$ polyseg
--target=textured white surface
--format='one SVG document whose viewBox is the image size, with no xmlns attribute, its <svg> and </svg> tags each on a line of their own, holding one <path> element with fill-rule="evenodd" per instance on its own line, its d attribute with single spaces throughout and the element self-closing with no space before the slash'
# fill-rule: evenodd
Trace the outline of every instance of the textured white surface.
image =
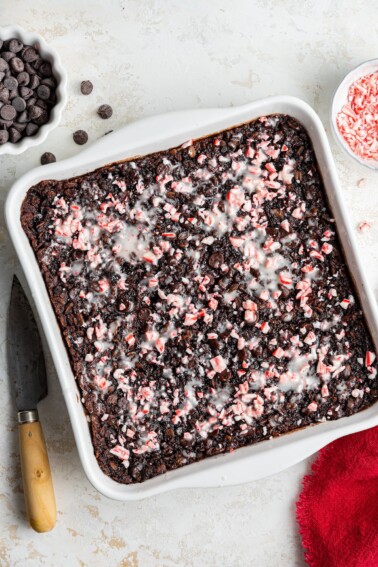
<svg viewBox="0 0 378 567">
<path fill-rule="evenodd" d="M 42 151 L 52 151 L 61 159 L 78 151 L 70 135 L 78 128 L 87 129 L 92 141 L 108 130 L 137 118 L 176 109 L 236 105 L 271 94 L 294 94 L 313 105 L 329 130 L 328 117 L 332 93 L 346 72 L 363 60 L 376 57 L 378 4 L 367 0 L 357 12 L 351 0 L 272 1 L 228 0 L 193 0 L 189 2 L 162 0 L 115 0 L 87 2 L 83 0 L 18 1 L 0 0 L 1 24 L 17 24 L 39 33 L 58 50 L 69 76 L 69 101 L 60 126 L 41 147 L 32 149 L 21 156 L 0 158 L 0 185 L 1 207 L 13 179 L 37 164 Z M 50 396 L 40 406 L 53 472 L 59 511 L 56 529 L 49 534 L 37 535 L 29 529 L 24 520 L 14 408 L 7 381 L 5 355 L 5 318 L 12 274 L 19 269 L 1 218 L 0 235 L 0 377 L 2 395 L 0 401 L 0 566 L 88 566 L 147 567 L 152 566 L 299 567 L 304 565 L 295 521 L 294 506 L 308 463 L 302 463 L 278 475 L 240 487 L 208 490 L 181 490 L 136 503 L 117 503 L 100 496 L 87 481 L 80 465 L 63 401 L 53 369 L 49 366 Z M 369 276 L 374 290 L 378 292 L 378 206 L 377 175 L 352 163 L 333 145 L 344 195 L 355 226 L 365 219 L 373 225 L 368 232 L 358 235 L 361 257 L 369 268 Z M 102 122 L 94 111 L 100 103 L 110 103 L 114 109 L 113 118 Z M 86 98 L 78 93 L 80 80 L 92 79 L 95 86 L 93 94 Z M 366 179 L 365 187 L 357 188 L 357 180 Z"/>
</svg>

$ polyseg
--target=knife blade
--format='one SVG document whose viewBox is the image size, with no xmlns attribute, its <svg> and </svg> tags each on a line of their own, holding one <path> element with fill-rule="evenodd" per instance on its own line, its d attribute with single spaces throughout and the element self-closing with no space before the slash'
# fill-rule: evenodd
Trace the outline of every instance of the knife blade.
<svg viewBox="0 0 378 567">
<path fill-rule="evenodd" d="M 51 530 L 55 524 L 56 516 L 56 508 L 50 468 L 44 437 L 38 414 L 37 405 L 48 394 L 46 370 L 41 340 L 31 307 L 18 279 L 14 276 L 12 285 L 10 305 L 8 315 L 8 367 L 15 395 L 18 419 L 21 465 L 23 480 L 26 508 L 31 526 L 38 532 L 43 532 Z"/>
<path fill-rule="evenodd" d="M 19 412 L 36 410 L 38 402 L 47 396 L 48 391 L 45 364 L 41 340 L 31 307 L 18 279 L 14 276 L 12 287 L 9 314 L 9 334 L 8 341 L 10 374 L 13 380 L 16 400 L 16 405 Z"/>
</svg>

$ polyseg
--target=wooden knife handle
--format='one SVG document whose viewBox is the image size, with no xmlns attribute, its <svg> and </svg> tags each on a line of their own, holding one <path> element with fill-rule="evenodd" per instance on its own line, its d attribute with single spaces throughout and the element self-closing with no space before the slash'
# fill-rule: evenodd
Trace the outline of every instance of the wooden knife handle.
<svg viewBox="0 0 378 567">
<path fill-rule="evenodd" d="M 56 506 L 51 474 L 44 436 L 41 425 L 39 421 L 35 421 L 30 423 L 25 423 L 19 424 L 19 434 L 21 465 L 27 514 L 31 525 L 34 530 L 38 532 L 45 532 L 49 531 L 54 527 L 56 520 Z"/>
</svg>

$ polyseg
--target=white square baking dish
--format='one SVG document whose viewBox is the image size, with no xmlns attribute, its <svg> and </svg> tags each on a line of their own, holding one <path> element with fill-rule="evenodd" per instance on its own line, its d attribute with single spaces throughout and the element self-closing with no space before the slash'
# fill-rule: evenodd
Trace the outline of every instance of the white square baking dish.
<svg viewBox="0 0 378 567">
<path fill-rule="evenodd" d="M 236 108 L 182 111 L 150 118 L 131 124 L 103 138 L 73 158 L 34 169 L 23 176 L 13 185 L 6 203 L 6 218 L 9 231 L 31 290 L 55 364 L 69 413 L 82 464 L 91 483 L 104 495 L 119 500 L 135 500 L 180 487 L 209 487 L 240 484 L 270 475 L 297 463 L 333 440 L 344 435 L 378 425 L 378 411 L 377 404 L 355 415 L 293 432 L 277 438 L 188 465 L 139 484 L 129 485 L 118 484 L 102 472 L 94 456 L 89 428 L 63 340 L 35 256 L 20 222 L 21 205 L 29 188 L 40 181 L 48 179 L 62 179 L 80 175 L 112 162 L 177 146 L 188 140 L 208 135 L 264 115 L 283 112 L 298 119 L 307 130 L 312 142 L 350 271 L 355 282 L 376 349 L 378 349 L 378 310 L 358 255 L 353 232 L 342 198 L 335 166 L 323 125 L 314 110 L 300 99 L 284 96 L 264 99 Z"/>
</svg>

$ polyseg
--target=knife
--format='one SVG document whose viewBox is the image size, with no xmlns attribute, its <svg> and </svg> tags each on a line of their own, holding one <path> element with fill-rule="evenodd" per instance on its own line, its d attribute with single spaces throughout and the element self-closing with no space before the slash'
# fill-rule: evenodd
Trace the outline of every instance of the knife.
<svg viewBox="0 0 378 567">
<path fill-rule="evenodd" d="M 39 419 L 37 408 L 38 402 L 47 396 L 47 378 L 41 341 L 32 310 L 26 296 L 18 279 L 14 275 L 8 317 L 8 364 L 11 380 L 14 386 L 18 418 L 20 453 L 24 492 L 27 514 L 32 528 L 38 532 L 47 532 L 54 527 L 56 519 L 56 505 L 49 462 L 43 433 Z"/>
</svg>

